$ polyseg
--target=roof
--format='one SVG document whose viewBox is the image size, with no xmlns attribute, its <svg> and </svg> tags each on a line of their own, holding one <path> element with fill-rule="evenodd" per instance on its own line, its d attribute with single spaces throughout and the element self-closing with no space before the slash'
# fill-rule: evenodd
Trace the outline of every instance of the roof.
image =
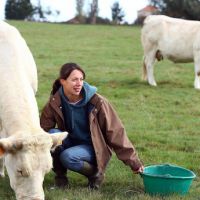
<svg viewBox="0 0 200 200">
<path fill-rule="evenodd" d="M 157 10 L 159 9 L 154 6 L 149 5 L 138 11 L 139 12 L 152 12 L 159 11 Z"/>
</svg>

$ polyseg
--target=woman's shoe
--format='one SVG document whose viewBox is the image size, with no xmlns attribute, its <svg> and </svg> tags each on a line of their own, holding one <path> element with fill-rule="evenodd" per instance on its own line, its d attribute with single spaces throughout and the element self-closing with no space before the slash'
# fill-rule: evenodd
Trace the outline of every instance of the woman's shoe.
<svg viewBox="0 0 200 200">
<path fill-rule="evenodd" d="M 105 175 L 100 173 L 97 173 L 92 176 L 88 177 L 88 188 L 94 190 L 98 190 L 102 184 L 104 180 Z"/>
<path fill-rule="evenodd" d="M 69 182 L 67 177 L 63 175 L 64 176 L 60 176 L 56 175 L 55 178 L 55 185 L 60 188 L 68 188 L 69 186 Z"/>
</svg>

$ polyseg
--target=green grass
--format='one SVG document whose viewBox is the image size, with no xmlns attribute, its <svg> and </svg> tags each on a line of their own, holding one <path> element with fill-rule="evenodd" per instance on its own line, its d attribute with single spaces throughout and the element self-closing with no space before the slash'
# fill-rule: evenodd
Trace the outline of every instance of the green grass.
<svg viewBox="0 0 200 200">
<path fill-rule="evenodd" d="M 37 95 L 37 100 L 40 111 L 48 98 L 53 80 L 57 77 L 60 66 L 67 62 L 76 62 L 84 68 L 87 74 L 86 81 L 98 87 L 98 92 L 109 99 L 117 111 L 126 128 L 128 136 L 135 146 L 141 159 L 142 159 L 145 165 L 167 163 L 175 164 L 185 167 L 194 171 L 198 177 L 200 170 L 199 165 L 200 157 L 199 136 L 200 114 L 200 108 L 199 104 L 200 92 L 193 88 L 194 73 L 193 64 L 186 64 L 176 65 L 168 61 L 157 63 L 155 67 L 155 76 L 158 86 L 156 87 L 151 87 L 145 82 L 141 81 L 142 51 L 140 40 L 140 27 L 122 26 L 108 26 L 49 24 L 13 21 L 9 21 L 9 23 L 16 26 L 21 32 L 28 44 L 32 52 L 38 67 L 39 83 L 39 89 Z M 152 197 L 144 193 L 144 189 L 142 181 L 139 175 L 133 175 L 130 169 L 117 159 L 114 155 L 107 169 L 105 182 L 99 191 L 88 191 L 86 187 L 87 181 L 83 176 L 70 172 L 69 176 L 71 187 L 66 191 L 49 189 L 53 184 L 53 174 L 52 172 L 45 176 L 44 187 L 47 200 L 107 200 L 111 199 L 116 200 L 126 199 L 143 200 L 161 200 L 161 197 Z M 188 195 L 182 197 L 178 196 L 171 196 L 163 199 L 178 200 L 195 200 L 199 199 L 200 187 L 200 179 L 196 178 L 193 182 Z M 0 199 L 14 199 L 14 194 L 10 188 L 8 177 L 0 181 Z"/>
</svg>

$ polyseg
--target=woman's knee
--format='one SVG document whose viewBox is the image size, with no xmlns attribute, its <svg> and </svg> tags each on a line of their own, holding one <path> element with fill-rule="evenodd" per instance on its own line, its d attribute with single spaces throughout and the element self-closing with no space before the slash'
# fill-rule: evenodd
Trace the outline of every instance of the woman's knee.
<svg viewBox="0 0 200 200">
<path fill-rule="evenodd" d="M 73 154 L 73 152 L 68 149 L 64 150 L 60 155 L 60 160 L 62 164 L 64 167 L 73 171 L 77 171 L 77 172 L 81 170 L 83 163 L 84 162 L 80 160 L 80 158 Z"/>
<path fill-rule="evenodd" d="M 47 132 L 51 134 L 52 134 L 60 132 L 63 132 L 59 129 L 55 128 L 51 129 Z"/>
</svg>

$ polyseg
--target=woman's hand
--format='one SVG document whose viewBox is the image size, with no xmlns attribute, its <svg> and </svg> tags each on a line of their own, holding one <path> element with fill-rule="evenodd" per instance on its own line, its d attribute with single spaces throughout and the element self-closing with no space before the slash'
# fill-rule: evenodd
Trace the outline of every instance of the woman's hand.
<svg viewBox="0 0 200 200">
<path fill-rule="evenodd" d="M 138 168 L 139 169 L 135 171 L 134 169 L 133 171 L 134 174 L 142 173 L 144 170 L 144 166 L 142 166 Z"/>
</svg>

